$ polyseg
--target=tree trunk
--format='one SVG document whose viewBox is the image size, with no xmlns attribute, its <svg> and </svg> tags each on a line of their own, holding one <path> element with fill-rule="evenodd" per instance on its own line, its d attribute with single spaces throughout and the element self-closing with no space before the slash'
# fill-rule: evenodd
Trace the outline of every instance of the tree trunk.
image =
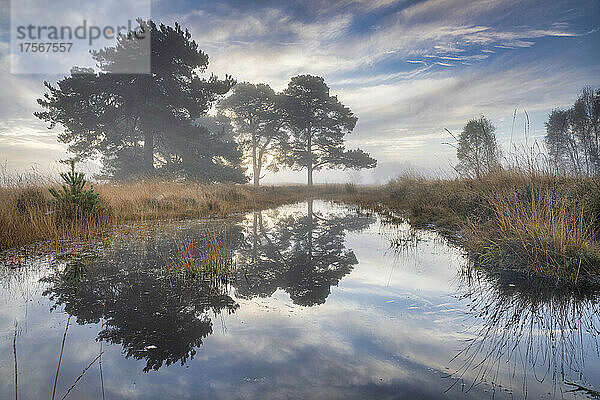
<svg viewBox="0 0 600 400">
<path fill-rule="evenodd" d="M 253 169 L 253 183 L 255 187 L 259 187 L 260 173 L 260 167 L 258 166 L 254 166 Z"/>
<path fill-rule="evenodd" d="M 259 176 L 255 167 L 253 174 L 253 183 L 254 187 L 259 187 Z"/>
<path fill-rule="evenodd" d="M 145 133 L 144 138 L 144 161 L 143 159 L 145 169 L 150 172 L 154 172 L 154 160 L 153 156 L 154 148 L 154 132 L 150 131 Z"/>
<path fill-rule="evenodd" d="M 258 159 L 259 155 L 257 153 L 257 145 L 256 140 L 253 136 L 252 151 L 253 175 L 253 181 L 254 187 L 259 187 L 260 173 L 260 160 Z"/>
<path fill-rule="evenodd" d="M 313 175 L 312 177 L 313 171 L 312 148 L 312 138 L 311 133 L 309 128 L 308 141 L 308 159 L 309 157 L 308 164 L 308 186 L 313 186 Z"/>
<path fill-rule="evenodd" d="M 308 257 L 310 261 L 312 261 L 313 255 L 313 248 L 312 250 L 313 242 L 313 200 L 312 198 L 307 201 L 308 208 L 307 212 L 308 216 L 308 222 L 309 220 L 308 227 Z"/>
<path fill-rule="evenodd" d="M 254 266 L 256 262 L 257 258 L 257 252 L 258 238 L 257 234 L 258 224 L 258 212 L 254 212 L 253 219 L 253 237 L 252 258 L 252 266 Z"/>
</svg>

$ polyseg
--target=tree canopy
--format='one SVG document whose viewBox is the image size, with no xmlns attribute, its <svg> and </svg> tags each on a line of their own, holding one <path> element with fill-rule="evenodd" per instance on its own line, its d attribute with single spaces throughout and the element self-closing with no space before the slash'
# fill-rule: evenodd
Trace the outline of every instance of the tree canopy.
<svg viewBox="0 0 600 400">
<path fill-rule="evenodd" d="M 238 141 L 244 150 L 246 157 L 251 160 L 254 185 L 258 187 L 261 177 L 261 173 L 268 157 L 271 156 L 271 161 L 281 150 L 281 145 L 287 141 L 288 137 L 287 131 L 283 128 L 286 112 L 282 103 L 282 95 L 278 94 L 267 84 L 255 84 L 244 82 L 236 85 L 232 90 L 232 94 L 220 102 L 218 106 L 221 113 L 231 118 Z M 277 170 L 277 164 L 273 161 L 268 167 Z"/>
<path fill-rule="evenodd" d="M 285 90 L 278 94 L 267 84 L 237 83 L 230 75 L 221 80 L 214 75 L 204 76 L 210 59 L 192 38 L 190 32 L 179 25 L 169 26 L 139 19 L 140 29 L 149 40 L 135 40 L 133 32 L 118 36 L 115 45 L 90 52 L 99 70 L 74 67 L 69 75 L 54 84 L 44 82 L 47 91 L 38 101 L 43 110 L 33 114 L 47 123 L 50 129 L 60 126 L 59 141 L 66 144 L 77 160 L 99 157 L 103 165 L 103 176 L 114 179 L 125 179 L 140 176 L 161 176 L 210 182 L 247 182 L 242 161 L 244 157 L 251 161 L 254 184 L 258 186 L 265 167 L 276 171 L 281 167 L 308 171 L 308 185 L 313 184 L 313 171 L 324 168 L 359 169 L 376 167 L 376 160 L 360 149 L 346 149 L 344 140 L 346 135 L 354 130 L 357 120 L 353 112 L 333 95 L 322 77 L 307 75 L 293 76 Z M 149 74 L 122 73 L 133 63 L 141 63 L 150 52 Z M 215 106 L 219 114 L 208 117 Z"/>
</svg>

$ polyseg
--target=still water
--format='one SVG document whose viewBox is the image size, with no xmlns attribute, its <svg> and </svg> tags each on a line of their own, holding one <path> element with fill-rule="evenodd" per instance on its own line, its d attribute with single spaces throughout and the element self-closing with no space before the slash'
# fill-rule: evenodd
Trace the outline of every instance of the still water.
<svg viewBox="0 0 600 400">
<path fill-rule="evenodd" d="M 3 265 L 0 290 L 0 399 L 15 398 L 15 364 L 18 398 L 25 399 L 88 399 L 159 399 L 174 398 L 259 399 L 341 399 L 364 398 L 381 399 L 590 398 L 590 394 L 564 382 L 574 382 L 589 388 L 600 388 L 600 360 L 598 342 L 600 289 L 593 286 L 577 289 L 555 287 L 553 283 L 507 273 L 464 272 L 468 262 L 462 250 L 430 231 L 413 231 L 408 224 L 388 224 L 376 215 L 358 212 L 355 208 L 319 201 L 311 201 L 225 220 L 168 222 L 115 234 L 115 239 L 68 254 L 33 258 L 21 266 Z M 229 287 L 219 287 L 169 274 L 165 266 L 176 253 L 176 238 L 201 245 L 209 234 L 221 231 L 233 252 L 237 273 Z"/>
</svg>

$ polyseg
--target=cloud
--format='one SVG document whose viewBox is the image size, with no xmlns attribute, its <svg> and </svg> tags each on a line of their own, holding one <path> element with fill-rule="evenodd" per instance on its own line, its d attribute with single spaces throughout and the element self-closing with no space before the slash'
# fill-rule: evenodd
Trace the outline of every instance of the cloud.
<svg viewBox="0 0 600 400">
<path fill-rule="evenodd" d="M 360 118 L 355 132 L 348 136 L 349 146 L 363 146 L 383 162 L 448 163 L 453 157 L 451 148 L 441 145 L 443 126 L 458 130 L 469 117 L 485 114 L 494 119 L 509 119 L 516 105 L 542 114 L 554 107 L 571 102 L 581 86 L 598 83 L 598 55 L 588 54 L 586 63 L 580 57 L 595 39 L 597 23 L 584 19 L 599 13 L 592 3 L 585 2 L 575 11 L 559 1 L 540 9 L 536 2 L 494 1 L 425 0 L 410 4 L 394 0 L 365 1 L 361 0 L 294 2 L 241 2 L 233 0 L 171 11 L 171 2 L 156 2 L 155 20 L 171 24 L 178 21 L 192 32 L 193 37 L 210 56 L 209 73 L 232 74 L 237 80 L 269 83 L 276 90 L 284 89 L 291 76 L 303 73 L 322 75 L 343 103 L 347 103 Z M 37 106 L 34 99 L 42 93 L 41 76 L 19 76 L 3 74 L 0 79 L 3 88 L 0 97 L 1 129 L 32 134 L 47 135 L 49 131 L 30 114 Z M 532 130 L 541 131 L 544 122 L 539 120 Z M 27 136 L 34 147 L 37 137 Z M 505 133 L 500 123 L 499 135 Z"/>
<path fill-rule="evenodd" d="M 348 90 L 340 89 L 339 98 L 351 107 L 359 117 L 356 131 L 349 140 L 352 145 L 359 146 L 373 153 L 380 162 L 398 161 L 398 157 L 423 168 L 453 165 L 454 149 L 443 144 L 451 138 L 443 131 L 446 127 L 458 133 L 469 119 L 485 113 L 499 129 L 497 133 L 501 141 L 509 136 L 511 125 L 502 119 L 510 120 L 515 108 L 536 114 L 537 119 L 531 121 L 534 130 L 542 130 L 547 112 L 555 107 L 572 104 L 579 90 L 600 73 L 600 67 L 594 66 L 573 70 L 567 65 L 548 67 L 548 61 L 538 60 L 508 68 L 502 58 L 498 62 L 468 74 L 456 75 L 451 72 L 432 73 L 425 77 L 386 84 L 366 85 Z"/>
<path fill-rule="evenodd" d="M 535 43 L 531 40 L 546 37 L 576 37 L 576 32 L 567 31 L 564 24 L 550 29 L 499 28 L 473 23 L 477 18 L 476 13 L 489 13 L 504 2 L 472 2 L 451 7 L 454 11 L 442 14 L 438 11 L 425 21 L 420 21 L 419 17 L 423 11 L 441 7 L 438 2 L 426 1 L 404 9 L 380 21 L 374 21 L 371 30 L 364 32 L 352 31 L 352 22 L 360 11 L 348 12 L 348 8 L 333 16 L 321 10 L 317 15 L 328 14 L 328 18 L 300 21 L 281 9 L 269 8 L 243 13 L 236 9 L 224 14 L 214 14 L 205 10 L 168 16 L 166 20 L 178 20 L 189 27 L 202 46 L 208 49 L 212 62 L 211 71 L 232 73 L 244 80 L 261 80 L 281 84 L 285 77 L 308 70 L 327 76 L 356 71 L 391 58 L 416 60 L 410 56 L 431 57 L 459 57 L 452 54 L 467 51 L 474 47 L 492 47 L 515 48 L 530 47 Z M 461 61 L 483 61 L 490 54 L 462 55 Z M 450 66 L 442 62 L 441 66 Z"/>
</svg>

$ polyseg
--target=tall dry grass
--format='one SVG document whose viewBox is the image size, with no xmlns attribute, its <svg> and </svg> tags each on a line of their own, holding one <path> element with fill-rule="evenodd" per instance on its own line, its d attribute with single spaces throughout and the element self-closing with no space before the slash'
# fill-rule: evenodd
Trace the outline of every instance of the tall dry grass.
<svg viewBox="0 0 600 400">
<path fill-rule="evenodd" d="M 287 202 L 292 202 L 304 198 L 311 193 L 318 193 L 323 187 L 316 188 L 312 191 L 300 186 L 262 187 L 256 189 L 248 185 L 214 184 L 206 184 L 191 182 L 169 182 L 150 180 L 146 181 L 136 181 L 112 184 L 96 185 L 95 187 L 115 218 L 124 220 L 133 219 L 174 218 L 195 217 L 211 215 L 223 216 L 238 212 L 242 212 L 258 208 L 275 206 Z"/>
<path fill-rule="evenodd" d="M 49 186 L 59 187 L 59 183 L 41 179 L 39 184 L 35 179 L 19 179 L 11 181 L 3 180 L 4 186 L 0 186 L 0 251 L 34 244 L 55 249 L 59 249 L 76 241 L 89 241 L 107 232 L 107 227 L 130 221 L 139 221 L 143 222 L 155 219 L 192 218 L 214 216 L 221 217 L 241 212 L 274 207 L 303 200 L 309 197 L 336 193 L 346 190 L 342 185 L 320 185 L 310 188 L 303 186 L 270 186 L 255 188 L 249 185 L 217 184 L 206 184 L 194 182 L 168 182 L 156 180 L 149 180 L 115 183 L 94 184 L 95 190 L 100 193 L 100 198 L 107 211 L 101 221 L 92 220 L 66 221 L 58 219 L 48 201 L 51 197 L 48 191 Z"/>
<path fill-rule="evenodd" d="M 54 211 L 48 203 L 50 195 L 41 188 L 32 186 L 13 188 L 0 188 L 0 250 L 18 247 L 39 241 L 52 241 L 57 248 L 70 238 L 78 238 L 84 240 L 90 240 L 93 234 L 103 225 L 102 221 L 97 221 L 90 219 L 70 221 L 58 220 L 54 217 Z"/>
</svg>

